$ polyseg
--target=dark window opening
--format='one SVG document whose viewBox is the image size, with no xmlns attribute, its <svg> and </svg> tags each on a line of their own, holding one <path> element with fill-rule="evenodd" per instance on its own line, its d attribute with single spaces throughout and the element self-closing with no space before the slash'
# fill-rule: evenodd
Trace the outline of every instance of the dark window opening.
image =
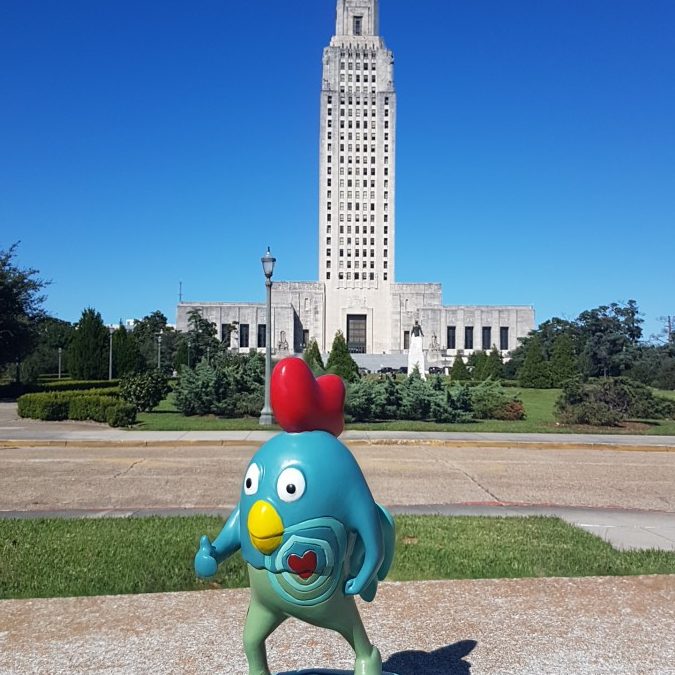
<svg viewBox="0 0 675 675">
<path fill-rule="evenodd" d="M 500 349 L 506 352 L 509 348 L 509 327 L 500 327 Z"/>
<path fill-rule="evenodd" d="M 359 16 L 355 16 L 353 20 L 353 34 L 356 36 L 362 36 L 363 17 Z"/>
<path fill-rule="evenodd" d="M 257 329 L 257 346 L 260 348 L 266 348 L 266 324 L 258 324 Z"/>
<path fill-rule="evenodd" d="M 473 350 L 473 337 L 474 331 L 473 327 L 465 327 L 465 343 L 464 347 L 468 350 Z"/>
<path fill-rule="evenodd" d="M 492 339 L 491 336 L 491 327 L 482 327 L 482 349 L 485 351 L 489 351 L 491 348 Z"/>
<path fill-rule="evenodd" d="M 367 315 L 347 315 L 347 344 L 350 353 L 366 353 L 367 339 Z"/>
<path fill-rule="evenodd" d="M 240 338 L 239 342 L 240 348 L 249 348 L 249 324 L 240 324 L 239 329 L 239 338 Z"/>
<path fill-rule="evenodd" d="M 447 349 L 456 349 L 456 326 L 447 326 Z"/>
<path fill-rule="evenodd" d="M 410 346 L 410 331 L 404 331 L 404 335 L 403 346 L 404 350 L 409 350 Z"/>
</svg>

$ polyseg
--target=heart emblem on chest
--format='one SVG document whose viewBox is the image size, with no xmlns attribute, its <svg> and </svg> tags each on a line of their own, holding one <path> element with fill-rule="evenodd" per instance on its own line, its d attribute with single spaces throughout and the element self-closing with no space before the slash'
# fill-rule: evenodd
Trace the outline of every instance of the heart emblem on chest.
<svg viewBox="0 0 675 675">
<path fill-rule="evenodd" d="M 317 556 L 315 552 L 311 551 L 307 551 L 302 557 L 294 554 L 290 555 L 288 559 L 288 565 L 291 571 L 298 575 L 301 579 L 306 580 L 310 578 L 317 568 Z"/>
</svg>

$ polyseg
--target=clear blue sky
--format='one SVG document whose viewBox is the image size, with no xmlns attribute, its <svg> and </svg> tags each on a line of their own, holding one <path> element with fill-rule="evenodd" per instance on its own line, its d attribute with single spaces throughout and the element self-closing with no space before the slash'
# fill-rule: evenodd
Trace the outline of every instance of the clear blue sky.
<svg viewBox="0 0 675 675">
<path fill-rule="evenodd" d="M 21 239 L 19 261 L 52 280 L 46 308 L 61 318 L 76 321 L 85 305 L 97 308 L 108 323 L 161 310 L 174 321 L 179 279 L 187 300 L 262 301 L 265 288 L 259 259 L 268 243 L 278 259 L 276 279 L 317 280 L 318 121 L 322 50 L 334 31 L 335 0 L 182 1 L 170 0 L 3 0 L 0 4 L 0 249 Z M 671 0 L 381 0 L 381 33 L 395 54 L 398 103 L 397 281 L 442 281 L 445 304 L 533 304 L 540 322 L 554 315 L 572 318 L 585 308 L 635 297 L 646 316 L 646 332 L 655 332 L 659 315 L 675 313 L 675 3 Z"/>
</svg>

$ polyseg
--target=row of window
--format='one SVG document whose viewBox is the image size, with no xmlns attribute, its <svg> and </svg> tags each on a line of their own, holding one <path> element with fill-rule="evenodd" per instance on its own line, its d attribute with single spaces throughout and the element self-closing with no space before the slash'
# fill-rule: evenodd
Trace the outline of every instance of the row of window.
<svg viewBox="0 0 675 675">
<path fill-rule="evenodd" d="M 350 249 L 346 249 L 347 253 L 346 252 L 347 257 L 352 257 L 352 250 L 354 253 L 354 257 L 359 257 L 361 250 L 363 251 L 363 257 L 367 257 L 367 249 Z M 345 258 L 345 249 L 341 248 L 339 250 L 339 258 Z M 332 253 L 332 248 L 326 248 L 325 252 L 327 257 L 331 257 Z M 383 257 L 386 258 L 388 257 L 388 249 L 383 249 Z M 374 257 L 375 254 L 373 249 L 371 249 L 370 252 L 371 257 Z"/>
<path fill-rule="evenodd" d="M 344 119 L 340 119 L 340 128 L 343 129 L 347 128 L 352 129 L 354 128 L 359 129 L 368 129 L 368 128 L 376 129 L 377 125 L 376 121 L 371 122 L 369 127 L 369 123 L 366 119 L 361 122 L 361 120 L 356 120 L 355 127 L 353 120 L 348 120 L 347 127 Z M 327 126 L 329 129 L 332 128 L 332 119 L 330 116 L 327 121 Z M 389 129 L 389 120 L 385 120 L 384 125 L 384 129 Z"/>
<path fill-rule="evenodd" d="M 354 175 L 359 176 L 361 175 L 361 168 L 357 166 L 355 172 L 352 166 L 348 166 L 347 175 L 350 176 Z M 327 166 L 327 173 L 329 176 L 332 175 L 332 166 L 330 166 L 330 156 L 329 159 L 329 166 Z M 370 176 L 376 176 L 376 167 L 371 167 L 370 172 Z M 341 176 L 345 175 L 345 168 L 341 165 L 339 172 Z M 389 177 L 389 167 L 384 167 L 384 175 Z M 366 176 L 368 175 L 368 167 L 364 167 L 363 171 L 363 175 Z"/>
<path fill-rule="evenodd" d="M 353 280 L 366 280 L 375 281 L 375 273 L 371 272 L 369 273 L 361 272 L 363 273 L 355 272 L 353 274 Z M 352 272 L 339 272 L 338 277 L 341 280 L 352 280 Z M 385 272 L 383 275 L 383 280 L 387 281 L 389 275 Z M 331 274 L 328 270 L 326 273 L 326 279 L 330 280 Z"/>
<path fill-rule="evenodd" d="M 363 141 L 376 141 L 377 139 L 375 133 L 370 133 L 370 138 L 366 131 L 363 135 Z M 350 132 L 347 137 L 349 141 L 354 140 L 354 133 Z M 328 130 L 327 135 L 327 140 L 330 141 L 332 140 L 332 132 Z M 361 141 L 361 134 L 357 131 L 355 135 L 357 141 Z M 389 142 L 389 133 L 384 133 L 384 140 Z M 345 134 L 341 132 L 340 137 L 340 141 L 345 141 Z M 331 144 L 328 144 L 328 150 L 331 150 L 332 146 Z"/>
<path fill-rule="evenodd" d="M 364 188 L 369 188 L 367 187 L 376 188 L 376 181 L 372 178 L 369 183 L 368 179 L 364 179 L 362 185 L 360 179 L 356 179 L 354 182 L 352 179 L 347 179 L 347 187 L 350 188 L 354 187 L 359 188 L 362 186 Z M 339 184 L 340 189 L 345 187 L 345 183 L 344 179 L 340 179 Z M 388 179 L 385 179 L 383 185 L 387 191 L 389 187 L 389 183 Z M 327 177 L 327 187 L 332 187 L 332 179 Z M 384 193 L 388 195 L 388 192 Z"/>
<path fill-rule="evenodd" d="M 481 333 L 481 349 L 488 352 L 493 346 L 492 328 L 488 326 L 483 326 Z M 469 350 L 474 350 L 474 327 L 470 326 L 466 326 L 464 330 L 464 349 Z M 505 351 L 509 349 L 509 327 L 500 327 L 499 332 L 499 349 Z M 447 326 L 447 349 L 457 349 L 457 337 L 456 326 Z"/>
<path fill-rule="evenodd" d="M 347 70 L 361 70 L 362 66 L 364 71 L 370 69 L 376 72 L 376 63 L 373 55 L 373 60 L 370 66 L 368 61 L 351 61 L 352 60 L 347 61 L 341 60 L 340 63 L 340 67 L 343 71 L 347 67 Z"/>
</svg>

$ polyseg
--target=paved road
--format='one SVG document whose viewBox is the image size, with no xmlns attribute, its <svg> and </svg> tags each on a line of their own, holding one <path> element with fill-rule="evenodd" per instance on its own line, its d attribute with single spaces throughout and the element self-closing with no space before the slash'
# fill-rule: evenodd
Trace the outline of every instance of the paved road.
<svg viewBox="0 0 675 675">
<path fill-rule="evenodd" d="M 401 675 L 635 675 L 644 673 L 675 674 L 675 576 L 621 578 L 485 580 L 383 584 L 374 603 L 360 606 L 366 627 L 373 642 L 382 650 L 386 669 Z M 28 674 L 187 675 L 209 672 L 233 675 L 247 672 L 241 640 L 248 599 L 247 590 L 92 598 L 78 598 L 0 602 L 0 673 Z M 352 668 L 354 662 L 349 648 L 338 635 L 289 620 L 268 640 L 270 664 L 274 670 L 314 667 Z"/>
<path fill-rule="evenodd" d="M 523 506 L 559 516 L 600 535 L 620 547 L 655 547 L 675 550 L 675 453 L 601 450 L 544 450 L 531 447 L 499 448 L 458 448 L 429 445 L 372 445 L 350 444 L 378 501 L 401 512 L 429 511 L 448 512 L 448 508 L 488 508 L 482 515 L 517 515 L 529 511 L 504 507 Z M 241 477 L 255 448 L 248 445 L 221 447 L 114 447 L 0 448 L 0 513 L 10 518 L 25 512 L 37 515 L 122 515 L 150 509 L 163 512 L 186 509 L 196 512 L 227 511 L 238 501 Z"/>
</svg>

